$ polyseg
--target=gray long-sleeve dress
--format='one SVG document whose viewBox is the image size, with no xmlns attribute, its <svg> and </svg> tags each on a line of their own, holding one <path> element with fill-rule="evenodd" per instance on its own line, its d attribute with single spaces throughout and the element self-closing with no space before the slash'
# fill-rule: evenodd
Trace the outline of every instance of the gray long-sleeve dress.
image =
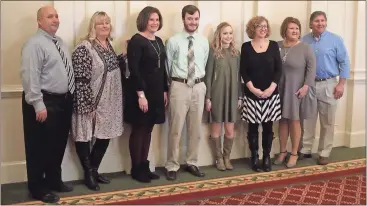
<svg viewBox="0 0 367 206">
<path fill-rule="evenodd" d="M 293 120 L 307 119 L 316 113 L 316 99 L 313 99 L 314 95 L 310 95 L 311 92 L 315 92 L 316 59 L 311 47 L 308 44 L 301 42 L 290 48 L 284 48 L 283 41 L 279 41 L 278 43 L 280 50 L 280 54 L 283 61 L 282 68 L 282 74 L 279 85 L 279 91 L 281 100 L 282 114 L 282 118 Z M 304 98 L 300 99 L 296 96 L 296 93 L 304 84 L 309 86 L 308 94 Z M 285 62 L 283 58 L 287 52 L 287 56 Z"/>
<path fill-rule="evenodd" d="M 240 60 L 240 56 L 232 56 L 231 51 L 228 47 L 227 49 L 223 49 L 223 58 L 216 58 L 214 55 L 214 51 L 210 49 L 209 55 L 206 67 L 206 71 L 205 82 L 207 89 L 206 94 L 206 98 L 211 99 L 212 107 L 209 117 L 209 122 L 223 123 L 224 122 L 230 122 L 235 123 L 239 118 L 239 111 L 237 108 L 238 99 L 242 97 L 242 91 L 240 77 L 239 72 Z"/>
</svg>

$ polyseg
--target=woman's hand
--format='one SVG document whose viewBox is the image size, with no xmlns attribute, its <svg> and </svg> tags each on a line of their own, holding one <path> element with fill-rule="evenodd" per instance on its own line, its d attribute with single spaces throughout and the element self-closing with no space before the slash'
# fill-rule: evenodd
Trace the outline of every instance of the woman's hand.
<svg viewBox="0 0 367 206">
<path fill-rule="evenodd" d="M 242 106 L 242 100 L 240 99 L 238 99 L 237 107 L 239 110 Z"/>
<path fill-rule="evenodd" d="M 148 110 L 148 102 L 146 98 L 145 99 L 145 95 L 144 97 L 139 97 L 138 101 L 139 103 L 139 107 L 145 114 Z"/>
<path fill-rule="evenodd" d="M 306 97 L 306 95 L 308 91 L 308 87 L 309 89 L 308 85 L 305 85 L 299 89 L 295 94 L 299 99 L 302 99 L 305 95 Z"/>
<path fill-rule="evenodd" d="M 250 90 L 253 94 L 259 98 L 261 98 L 261 96 L 262 96 L 264 92 L 257 88 L 252 88 L 254 89 Z"/>
<path fill-rule="evenodd" d="M 265 98 L 263 99 L 270 97 L 274 91 L 274 88 L 269 87 L 268 89 L 267 87 L 266 91 L 265 89 L 261 97 L 261 98 Z"/>
<path fill-rule="evenodd" d="M 263 99 L 270 97 L 273 93 L 276 88 L 277 85 L 274 83 L 273 83 L 269 86 L 271 87 L 269 87 L 265 90 L 264 91 L 261 97 L 261 98 L 265 98 Z"/>
</svg>

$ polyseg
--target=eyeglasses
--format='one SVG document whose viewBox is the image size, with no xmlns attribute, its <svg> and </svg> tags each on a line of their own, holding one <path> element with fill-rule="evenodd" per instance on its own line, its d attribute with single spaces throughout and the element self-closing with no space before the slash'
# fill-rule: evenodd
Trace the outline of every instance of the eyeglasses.
<svg viewBox="0 0 367 206">
<path fill-rule="evenodd" d="M 256 28 L 263 29 L 267 29 L 268 28 L 267 25 L 256 25 Z"/>
</svg>

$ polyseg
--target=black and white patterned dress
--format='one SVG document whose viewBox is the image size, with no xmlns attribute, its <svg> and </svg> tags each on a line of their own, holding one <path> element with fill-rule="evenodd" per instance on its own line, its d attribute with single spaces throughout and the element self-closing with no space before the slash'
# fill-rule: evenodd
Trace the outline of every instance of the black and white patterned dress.
<svg viewBox="0 0 367 206">
<path fill-rule="evenodd" d="M 74 109 L 72 117 L 71 135 L 74 140 L 83 142 L 90 141 L 93 136 L 100 139 L 108 139 L 121 136 L 123 132 L 123 121 L 121 71 L 120 72 L 119 63 L 116 55 L 111 45 L 109 43 L 109 51 L 98 44 L 93 44 L 88 41 L 83 40 L 76 48 L 72 55 L 72 59 L 75 76 L 76 88 L 74 100 Z"/>
<path fill-rule="evenodd" d="M 241 52 L 240 72 L 245 84 L 244 89 L 244 95 L 241 114 L 241 119 L 249 123 L 259 123 L 271 121 L 273 122 L 281 119 L 281 109 L 279 92 L 277 87 L 269 98 L 263 99 L 256 97 L 247 87 L 246 85 L 250 80 L 256 89 L 257 88 L 263 91 L 267 89 L 271 84 L 273 82 L 278 85 L 281 76 L 282 64 L 281 62 L 278 44 L 274 41 L 270 41 L 268 48 L 265 52 L 257 53 L 252 46 L 250 42 L 246 42 L 242 45 Z"/>
</svg>

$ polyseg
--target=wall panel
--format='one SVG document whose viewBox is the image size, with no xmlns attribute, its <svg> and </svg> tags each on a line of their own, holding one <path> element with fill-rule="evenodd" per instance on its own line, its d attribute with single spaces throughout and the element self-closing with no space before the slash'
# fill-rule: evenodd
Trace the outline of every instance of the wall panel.
<svg viewBox="0 0 367 206">
<path fill-rule="evenodd" d="M 0 106 L 2 111 L 0 118 L 1 128 L 1 183 L 17 182 L 26 180 L 24 147 L 21 109 L 21 87 L 19 75 L 21 48 L 24 42 L 37 30 L 36 13 L 39 7 L 48 4 L 53 4 L 59 13 L 60 27 L 57 35 L 61 36 L 72 51 L 81 38 L 85 36 L 90 18 L 95 11 L 106 11 L 111 18 L 114 29 L 113 33 L 114 39 L 113 44 L 117 53 L 126 52 L 126 40 L 137 32 L 136 21 L 139 12 L 146 6 L 153 6 L 158 8 L 163 15 L 164 25 L 163 29 L 157 33 L 164 41 L 176 33 L 182 31 L 183 27 L 181 13 L 183 6 L 190 4 L 198 6 L 201 11 L 201 17 L 198 32 L 206 36 L 210 41 L 218 24 L 223 21 L 229 21 L 233 26 L 238 48 L 244 42 L 249 40 L 245 31 L 248 20 L 256 15 L 263 15 L 269 19 L 273 32 L 269 39 L 277 41 L 281 39 L 279 31 L 282 21 L 288 16 L 296 17 L 301 21 L 303 34 L 309 33 L 309 17 L 312 11 L 323 10 L 328 14 L 328 30 L 335 32 L 343 38 L 351 59 L 351 76 L 346 85 L 344 97 L 339 101 L 335 129 L 334 146 L 346 146 L 353 147 L 365 145 L 365 102 L 364 98 L 365 90 L 365 2 L 358 1 L 191 1 L 54 1 L 1 1 L 1 92 Z M 130 171 L 130 159 L 128 147 L 128 138 L 130 134 L 130 125 L 125 125 L 124 134 L 111 142 L 101 166 L 100 172 L 107 172 Z M 168 123 L 154 127 L 149 159 L 152 163 L 151 168 L 165 165 L 167 151 Z M 62 166 L 64 171 L 63 176 L 65 180 L 74 180 L 83 177 L 79 161 L 76 156 L 73 142 L 69 141 Z M 246 138 L 247 124 L 239 121 L 236 125 L 236 138 L 231 158 L 249 157 L 249 152 Z M 199 165 L 211 165 L 213 161 L 208 143 L 209 129 L 208 124 L 202 123 L 203 131 L 203 137 L 200 143 Z M 187 141 L 185 128 L 182 134 L 180 149 L 180 162 L 184 163 Z M 279 152 L 278 139 L 274 139 L 272 155 Z M 316 142 L 312 149 L 316 152 L 318 146 Z M 16 8 L 18 13 L 12 13 Z M 275 124 L 275 133 L 278 125 Z"/>
</svg>

